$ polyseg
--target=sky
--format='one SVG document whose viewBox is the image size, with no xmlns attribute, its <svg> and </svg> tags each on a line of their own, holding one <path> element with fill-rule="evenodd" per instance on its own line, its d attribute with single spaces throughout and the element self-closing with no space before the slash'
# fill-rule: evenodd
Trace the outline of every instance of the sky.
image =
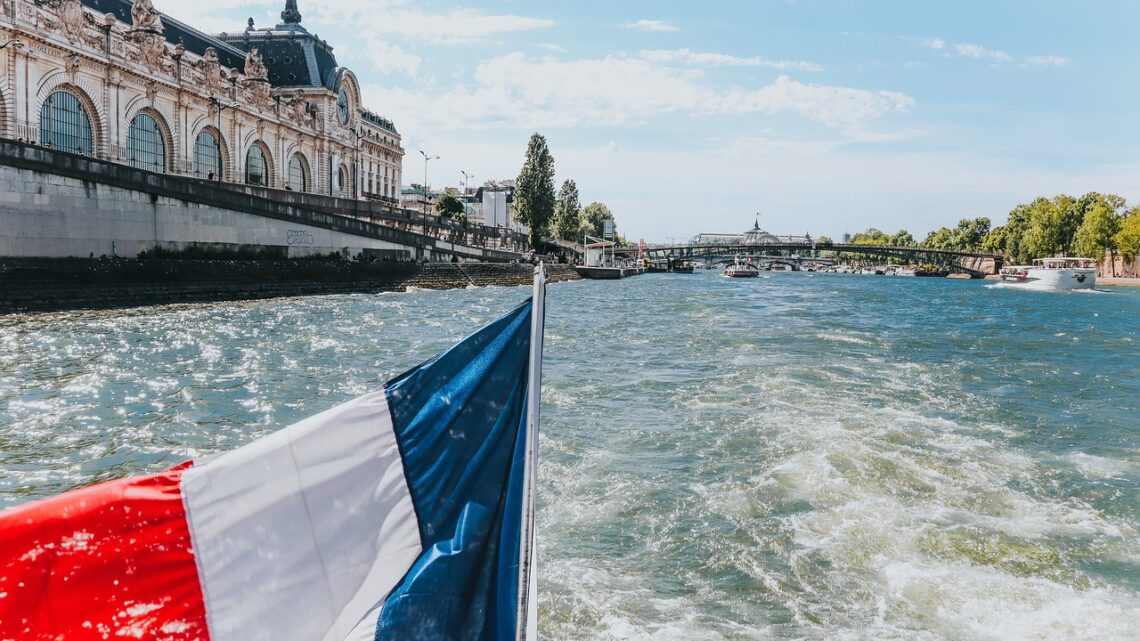
<svg viewBox="0 0 1140 641">
<path fill-rule="evenodd" d="M 432 0 L 299 0 L 304 26 L 332 44 L 339 63 L 355 72 L 363 84 L 365 107 L 393 120 L 404 138 L 404 183 L 423 182 L 425 164 L 419 150 L 441 157 L 426 164 L 429 185 L 462 187 L 465 171 L 473 184 L 517 177 L 531 133 L 544 134 L 555 160 L 557 186 L 574 179 L 584 204 L 598 200 L 610 207 L 624 236 L 658 242 L 687 239 L 700 232 L 741 232 L 759 215 L 762 227 L 773 233 L 839 236 L 873 227 L 892 233 L 902 227 L 918 237 L 966 217 L 987 216 L 999 225 L 1017 204 L 1060 193 L 1111 192 L 1140 205 L 1140 37 L 1140 1 L 958 0 L 941 2 L 905 0 L 577 0 L 473 0 L 463 3 Z M 238 31 L 251 16 L 261 28 L 278 23 L 285 0 L 155 0 L 156 8 L 207 32 Z"/>
</svg>

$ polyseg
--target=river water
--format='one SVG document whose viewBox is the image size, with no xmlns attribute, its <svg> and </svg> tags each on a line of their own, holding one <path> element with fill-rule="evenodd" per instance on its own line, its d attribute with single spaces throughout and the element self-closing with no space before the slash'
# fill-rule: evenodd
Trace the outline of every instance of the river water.
<svg viewBox="0 0 1140 641">
<path fill-rule="evenodd" d="M 541 634 L 544 639 L 1136 640 L 1140 629 L 1140 290 L 1061 294 L 1009 291 L 978 282 L 794 273 L 741 282 L 701 273 L 554 285 L 549 294 L 540 496 Z M 101 480 L 163 469 L 187 459 L 229 449 L 373 388 L 457 341 L 530 295 L 526 288 L 486 288 L 0 317 L 0 508 Z"/>
</svg>

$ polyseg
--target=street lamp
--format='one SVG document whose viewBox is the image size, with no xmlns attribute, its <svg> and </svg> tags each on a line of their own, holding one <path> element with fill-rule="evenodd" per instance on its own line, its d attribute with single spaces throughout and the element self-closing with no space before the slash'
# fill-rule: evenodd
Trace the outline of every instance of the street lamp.
<svg viewBox="0 0 1140 641">
<path fill-rule="evenodd" d="M 25 46 L 23 42 L 17 38 L 13 38 L 1 44 L 0 45 L 0 49 L 3 49 L 9 46 L 11 46 L 17 49 L 21 49 Z"/>
<path fill-rule="evenodd" d="M 427 212 L 429 197 L 427 185 L 428 167 L 428 161 L 441 158 L 438 155 L 430 156 L 421 149 L 420 152 L 424 159 L 425 164 L 424 181 L 422 186 L 424 193 L 424 214 L 423 231 L 426 236 L 426 223 L 428 214 Z"/>
</svg>

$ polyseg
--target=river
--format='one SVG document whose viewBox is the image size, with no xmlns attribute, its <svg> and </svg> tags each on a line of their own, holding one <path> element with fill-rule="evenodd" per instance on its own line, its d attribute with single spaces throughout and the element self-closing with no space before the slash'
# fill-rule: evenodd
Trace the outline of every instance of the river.
<svg viewBox="0 0 1140 641">
<path fill-rule="evenodd" d="M 549 292 L 539 510 L 541 637 L 554 640 L 681 639 L 1135 640 L 1140 622 L 1140 289 L 1062 294 L 1009 291 L 983 282 L 779 272 L 753 281 L 728 280 L 710 273 L 557 284 Z M 189 458 L 227 450 L 371 389 L 445 348 L 528 296 L 527 288 L 483 288 L 0 317 L 0 508 L 102 480 L 163 469 Z"/>
</svg>

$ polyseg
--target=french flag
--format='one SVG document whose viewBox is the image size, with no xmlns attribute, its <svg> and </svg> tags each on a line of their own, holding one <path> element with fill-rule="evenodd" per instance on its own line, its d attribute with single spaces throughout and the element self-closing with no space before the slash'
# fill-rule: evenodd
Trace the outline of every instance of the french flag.
<svg viewBox="0 0 1140 641">
<path fill-rule="evenodd" d="M 537 272 L 534 298 L 435 358 L 395 379 L 380 389 L 232 451 L 149 476 L 104 483 L 0 512 L 0 641 L 261 641 L 516 640 L 536 638 L 534 496 L 545 283 Z"/>
</svg>

